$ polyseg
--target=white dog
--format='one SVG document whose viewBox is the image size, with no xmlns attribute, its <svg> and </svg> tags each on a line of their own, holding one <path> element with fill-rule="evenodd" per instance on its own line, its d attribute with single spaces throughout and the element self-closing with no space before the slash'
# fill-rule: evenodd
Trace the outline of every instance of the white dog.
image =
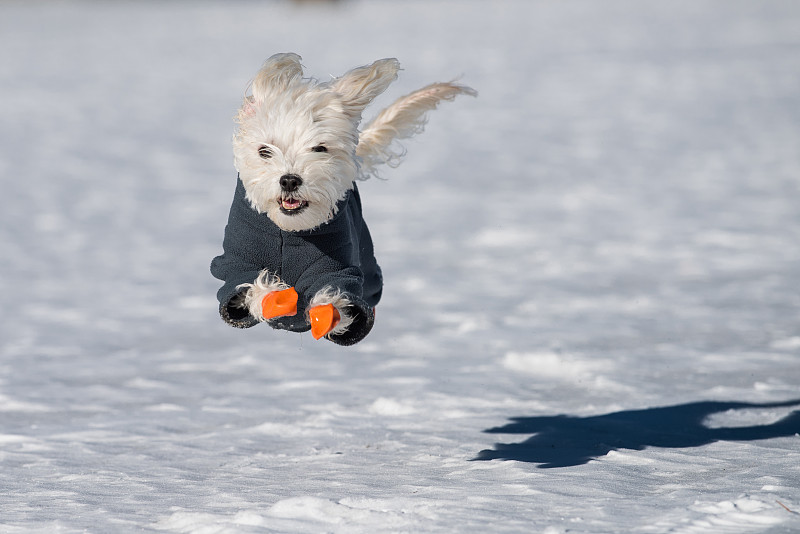
<svg viewBox="0 0 800 534">
<path fill-rule="evenodd" d="M 398 165 L 405 151 L 395 141 L 423 131 L 426 112 L 460 94 L 477 95 L 471 88 L 453 83 L 435 83 L 398 99 L 379 114 L 359 132 L 362 111 L 396 79 L 400 64 L 394 59 L 385 59 L 354 69 L 327 83 L 304 77 L 299 55 L 289 53 L 272 55 L 257 74 L 237 116 L 238 128 L 233 140 L 234 159 L 239 178 L 223 245 L 224 253 L 212 261 L 212 274 L 225 282 L 218 294 L 221 316 L 231 325 L 244 328 L 266 320 L 274 327 L 297 331 L 312 330 L 312 334 L 348 346 L 364 338 L 373 325 L 375 307 L 381 295 L 382 277 L 374 255 L 369 231 L 361 216 L 361 205 L 356 182 L 375 174 L 379 164 Z"/>
</svg>

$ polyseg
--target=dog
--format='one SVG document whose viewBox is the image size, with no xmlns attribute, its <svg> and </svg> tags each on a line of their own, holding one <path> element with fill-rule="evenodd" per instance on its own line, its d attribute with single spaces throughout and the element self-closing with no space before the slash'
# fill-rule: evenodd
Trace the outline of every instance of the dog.
<svg viewBox="0 0 800 534">
<path fill-rule="evenodd" d="M 304 76 L 300 55 L 282 52 L 269 58 L 252 81 L 236 117 L 238 125 L 233 138 L 234 164 L 239 176 L 223 241 L 223 254 L 212 259 L 211 274 L 224 282 L 217 294 L 221 318 L 234 327 L 246 328 L 265 321 L 274 328 L 300 332 L 311 330 L 314 339 L 325 338 L 340 345 L 352 345 L 362 340 L 373 327 L 375 308 L 382 294 L 383 278 L 375 257 L 370 232 L 362 217 L 361 202 L 356 182 L 377 175 L 379 165 L 397 166 L 406 152 L 396 141 L 423 131 L 427 112 L 461 94 L 477 96 L 473 88 L 455 83 L 434 83 L 396 100 L 359 131 L 363 110 L 395 80 L 401 67 L 395 58 L 382 59 L 350 71 L 325 83 Z"/>
</svg>

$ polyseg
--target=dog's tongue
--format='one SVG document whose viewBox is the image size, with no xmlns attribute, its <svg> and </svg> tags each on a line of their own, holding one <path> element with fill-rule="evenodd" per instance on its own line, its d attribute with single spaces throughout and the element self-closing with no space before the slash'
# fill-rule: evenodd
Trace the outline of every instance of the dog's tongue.
<svg viewBox="0 0 800 534">
<path fill-rule="evenodd" d="M 296 209 L 301 205 L 301 201 L 296 199 L 283 199 L 282 202 L 282 206 L 284 209 L 291 210 Z"/>
</svg>

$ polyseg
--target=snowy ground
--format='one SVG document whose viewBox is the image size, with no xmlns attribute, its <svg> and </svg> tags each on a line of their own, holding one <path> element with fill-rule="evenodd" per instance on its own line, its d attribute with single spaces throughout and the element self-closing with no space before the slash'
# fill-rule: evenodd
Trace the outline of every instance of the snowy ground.
<svg viewBox="0 0 800 534">
<path fill-rule="evenodd" d="M 5 2 L 0 5 L 0 307 L 0 532 L 374 533 L 389 532 L 705 533 L 800 532 L 800 4 L 794 1 L 496 1 L 353 2 L 300 8 L 277 2 Z M 384 101 L 429 82 L 460 76 L 481 94 L 441 106 L 401 167 L 360 188 L 387 284 L 374 333 L 352 349 L 262 327 L 239 332 L 219 320 L 208 263 L 218 253 L 235 181 L 230 150 L 231 119 L 246 84 L 265 57 L 279 51 L 298 51 L 309 72 L 323 78 L 381 57 L 398 56 L 406 70 Z"/>
</svg>

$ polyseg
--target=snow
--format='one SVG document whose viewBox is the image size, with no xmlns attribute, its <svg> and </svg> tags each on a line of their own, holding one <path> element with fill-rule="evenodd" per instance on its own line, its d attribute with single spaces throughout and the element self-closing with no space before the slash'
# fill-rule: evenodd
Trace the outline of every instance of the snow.
<svg viewBox="0 0 800 534">
<path fill-rule="evenodd" d="M 791 0 L 567 1 L 343 1 L 333 5 L 236 1 L 224 2 L 13 1 L 0 3 L 0 235 L 4 249 L 0 262 L 0 532 L 379 533 L 383 532 L 776 533 L 800 531 L 800 44 L 800 5 Z M 208 263 L 218 253 L 235 181 L 230 145 L 232 118 L 247 82 L 264 59 L 277 51 L 297 51 L 310 73 L 321 78 L 382 57 L 398 57 L 405 70 L 379 104 L 433 81 L 459 77 L 481 94 L 440 106 L 419 138 L 408 143 L 408 160 L 359 188 L 387 283 L 374 332 L 350 349 L 263 327 L 236 331 L 219 320 Z"/>
</svg>

